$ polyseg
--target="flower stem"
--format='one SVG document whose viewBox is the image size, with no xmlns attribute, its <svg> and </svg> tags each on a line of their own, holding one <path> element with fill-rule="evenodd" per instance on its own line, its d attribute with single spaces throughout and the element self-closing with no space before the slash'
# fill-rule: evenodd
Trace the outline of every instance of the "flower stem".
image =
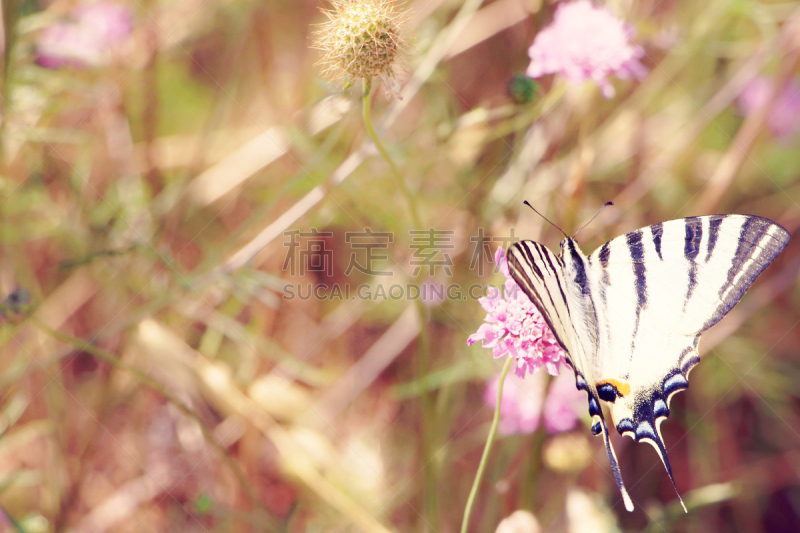
<svg viewBox="0 0 800 533">
<path fill-rule="evenodd" d="M 508 356 L 501 374 L 498 386 L 496 405 L 492 422 L 489 433 L 479 465 L 467 502 L 464 512 L 461 529 L 461 533 L 466 533 L 468 528 L 469 518 L 477 493 L 494 439 L 499 421 L 501 407 L 503 386 L 508 371 L 512 363 L 516 358 Z"/>
<path fill-rule="evenodd" d="M 532 503 L 536 501 L 535 496 L 539 488 L 539 475 L 543 461 L 544 444 L 547 437 L 547 433 L 542 422 L 532 436 L 532 441 L 525 466 L 520 484 L 518 508 L 533 511 Z M 552 375 L 545 375 L 546 382 L 544 388 L 543 401 L 547 398 L 554 379 Z"/>
<path fill-rule="evenodd" d="M 366 78 L 363 82 L 362 105 L 362 115 L 364 124 L 368 134 L 383 158 L 390 167 L 392 176 L 395 180 L 398 187 L 409 205 L 412 222 L 416 229 L 422 230 L 423 229 L 416 202 L 411 192 L 408 188 L 402 176 L 380 140 L 374 128 L 371 117 L 371 101 L 370 97 L 371 87 L 371 80 Z"/>
<path fill-rule="evenodd" d="M 420 400 L 422 424 L 421 439 L 422 458 L 425 480 L 426 523 L 434 530 L 438 530 L 438 510 L 436 461 L 434 461 L 436 414 L 431 393 L 426 391 L 420 395 Z M 371 114 L 371 79 L 363 79 L 362 116 L 366 131 L 390 169 L 397 186 L 408 203 L 413 229 L 422 230 L 423 226 L 416 201 L 399 170 L 381 142 L 373 126 Z M 418 298 L 415 302 L 420 327 L 417 339 L 416 375 L 422 379 L 430 373 L 430 356 L 429 311 L 422 300 Z M 414 277 L 414 281 L 419 288 L 424 278 L 423 268 L 419 268 L 418 272 Z"/>
</svg>

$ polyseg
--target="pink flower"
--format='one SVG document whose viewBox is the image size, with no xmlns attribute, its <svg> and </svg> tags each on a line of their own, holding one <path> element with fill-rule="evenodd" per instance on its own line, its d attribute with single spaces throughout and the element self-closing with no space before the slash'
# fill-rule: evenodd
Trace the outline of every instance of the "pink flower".
<svg viewBox="0 0 800 533">
<path fill-rule="evenodd" d="M 132 32 L 132 15 L 128 7 L 118 4 L 101 2 L 77 6 L 71 13 L 79 25 L 90 30 L 107 44 L 115 44 L 125 39 Z"/>
<path fill-rule="evenodd" d="M 646 69 L 638 60 L 645 55 L 643 48 L 628 43 L 633 30 L 614 17 L 605 7 L 596 7 L 588 0 L 579 0 L 575 2 L 558 4 L 552 24 L 538 33 L 528 53 L 532 61 L 526 72 L 529 77 L 536 78 L 558 72 L 575 85 L 590 79 L 599 85 L 604 97 L 611 98 L 616 92 L 607 77 L 612 74 L 621 79 L 635 78 L 640 79 L 646 74 Z"/>
<path fill-rule="evenodd" d="M 571 372 L 565 372 L 554 378 L 546 398 L 544 398 L 544 374 L 539 373 L 524 380 L 515 375 L 509 375 L 504 383 L 500 413 L 499 432 L 504 435 L 528 434 L 533 432 L 538 428 L 542 418 L 544 418 L 544 428 L 551 434 L 568 431 L 574 428 L 586 403 L 586 394 L 576 389 L 574 376 Z M 496 408 L 497 391 L 500 375 L 496 374 L 488 383 L 484 393 L 484 402 L 492 408 Z"/>
<path fill-rule="evenodd" d="M 79 67 L 101 63 L 102 51 L 98 46 L 93 36 L 81 30 L 77 25 L 69 23 L 57 23 L 45 28 L 39 35 L 37 41 L 37 63 L 43 67 L 55 69 L 67 65 Z"/>
<path fill-rule="evenodd" d="M 102 2 L 77 6 L 70 13 L 70 20 L 54 24 L 43 29 L 37 39 L 36 49 L 37 53 L 37 63 L 46 68 L 57 68 L 67 65 L 78 67 L 97 66 L 106 63 L 112 48 L 122 42 L 132 32 L 132 14 L 126 6 Z"/>
<path fill-rule="evenodd" d="M 551 434 L 568 431 L 574 428 L 578 421 L 580 415 L 586 408 L 587 394 L 577 389 L 574 372 L 565 372 L 556 377 L 550 386 L 544 406 L 544 422 L 546 430 Z"/>
<path fill-rule="evenodd" d="M 784 142 L 790 142 L 800 127 L 800 80 L 792 79 L 777 96 L 767 114 L 767 125 L 774 136 Z M 755 77 L 748 84 L 739 96 L 738 101 L 738 106 L 742 114 L 747 115 L 766 104 L 771 94 L 774 82 L 767 77 Z"/>
<path fill-rule="evenodd" d="M 490 295 L 479 300 L 487 314 L 477 332 L 469 336 L 467 342 L 468 346 L 481 340 L 483 347 L 492 348 L 494 357 L 498 358 L 506 355 L 516 358 L 514 373 L 523 379 L 527 373 L 534 373 L 544 366 L 551 375 L 558 375 L 560 362 L 564 360 L 564 353 L 539 311 L 510 275 L 503 248 L 498 248 L 495 257 L 495 262 L 506 279 L 503 293 L 494 288 Z"/>
<path fill-rule="evenodd" d="M 435 307 L 441 304 L 444 300 L 447 293 L 447 288 L 443 283 L 430 280 L 426 280 L 420 285 L 421 298 L 424 304 L 428 307 Z"/>
</svg>

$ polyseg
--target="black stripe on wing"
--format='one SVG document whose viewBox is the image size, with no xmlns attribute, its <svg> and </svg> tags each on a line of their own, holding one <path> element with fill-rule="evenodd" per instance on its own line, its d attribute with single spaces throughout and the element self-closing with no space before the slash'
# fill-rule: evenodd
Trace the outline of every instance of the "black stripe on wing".
<svg viewBox="0 0 800 533">
<path fill-rule="evenodd" d="M 788 243 L 790 236 L 786 229 L 770 220 L 755 216 L 748 216 L 740 228 L 737 247 L 726 275 L 726 279 L 718 293 L 721 303 L 714 313 L 703 325 L 701 331 L 708 329 L 720 320 L 737 304 L 751 284 L 785 247 Z M 711 218 L 711 227 L 718 231 L 727 215 L 716 215 Z M 711 258 L 717 239 L 716 234 L 714 240 L 709 239 L 707 257 Z"/>
<path fill-rule="evenodd" d="M 572 363 L 564 334 L 571 329 L 571 324 L 564 286 L 560 277 L 560 266 L 559 259 L 548 250 L 534 241 L 520 241 L 509 248 L 507 258 L 510 272 L 513 278 L 538 309 L 561 347 L 566 353 L 570 366 L 575 367 Z"/>
<path fill-rule="evenodd" d="M 707 247 L 707 253 L 705 259 L 705 263 L 709 262 L 716 246 L 719 236 L 720 227 L 726 215 L 716 215 L 711 218 L 709 225 L 709 237 Z"/>
<path fill-rule="evenodd" d="M 508 253 L 509 268 L 513 278 L 537 307 L 567 355 L 567 360 L 575 372 L 577 388 L 586 392 L 589 405 L 589 413 L 592 419 L 592 432 L 596 435 L 602 435 L 615 481 L 621 493 L 627 511 L 633 511 L 633 504 L 623 482 L 617 458 L 609 437 L 607 425 L 600 405 L 600 401 L 593 382 L 588 383 L 581 370 L 572 361 L 567 347 L 561 335 L 572 331 L 573 327 L 566 300 L 565 285 L 566 280 L 561 278 L 562 264 L 559 258 L 542 246 L 532 241 L 522 241 L 511 246 Z M 583 296 L 591 299 L 582 256 L 577 250 L 574 241 L 568 240 L 570 256 L 566 260 L 575 262 L 576 279 L 570 280 L 580 286 Z M 594 305 L 590 303 L 592 310 Z"/>
<path fill-rule="evenodd" d="M 634 287 L 637 295 L 636 308 L 636 319 L 633 336 L 631 341 L 632 353 L 635 340 L 639 327 L 641 313 L 647 306 L 647 270 L 644 261 L 644 250 L 642 238 L 643 234 L 643 230 L 637 230 L 626 234 L 626 240 L 632 262 L 634 278 Z"/>
<path fill-rule="evenodd" d="M 701 219 L 697 217 L 689 217 L 685 219 L 685 238 L 684 255 L 689 263 L 689 268 L 688 285 L 686 293 L 686 299 L 684 305 L 684 309 L 691 298 L 697 284 L 697 272 L 698 266 L 696 260 L 700 252 L 700 248 L 703 234 L 702 228 L 703 224 Z"/>
<path fill-rule="evenodd" d="M 657 223 L 650 226 L 653 242 L 654 247 L 658 256 L 660 260 L 663 260 L 662 254 L 661 247 L 663 232 L 663 223 Z"/>
</svg>

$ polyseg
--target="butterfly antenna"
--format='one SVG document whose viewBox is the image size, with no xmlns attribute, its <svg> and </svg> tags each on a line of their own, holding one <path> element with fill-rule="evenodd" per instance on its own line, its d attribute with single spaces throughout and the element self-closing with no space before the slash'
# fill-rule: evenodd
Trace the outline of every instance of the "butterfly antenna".
<svg viewBox="0 0 800 533">
<path fill-rule="evenodd" d="M 604 204 L 592 218 L 577 231 L 573 237 L 573 239 L 575 238 L 580 231 L 586 227 L 596 218 L 597 218 L 604 208 L 608 206 L 614 205 L 613 202 L 608 201 Z"/>
<path fill-rule="evenodd" d="M 536 210 L 526 199 L 523 203 L 529 207 L 536 213 L 546 221 L 560 231 L 567 238 L 569 238 L 567 234 L 559 227 L 552 222 L 543 215 Z"/>
</svg>

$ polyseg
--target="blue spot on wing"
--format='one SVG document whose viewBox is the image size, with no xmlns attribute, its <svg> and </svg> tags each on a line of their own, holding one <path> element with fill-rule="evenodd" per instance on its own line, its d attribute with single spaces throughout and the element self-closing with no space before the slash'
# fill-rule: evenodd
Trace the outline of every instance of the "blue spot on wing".
<svg viewBox="0 0 800 533">
<path fill-rule="evenodd" d="M 669 409 L 666 403 L 662 398 L 657 398 L 653 404 L 653 411 L 656 418 L 665 417 L 669 417 Z"/>
<path fill-rule="evenodd" d="M 687 376 L 692 367 L 700 361 L 696 353 L 696 341 L 692 347 L 687 348 L 680 356 L 680 365 L 667 374 L 648 391 L 639 391 L 635 399 L 633 420 L 626 418 L 617 423 L 617 431 L 621 434 L 631 434 L 638 443 L 645 438 L 656 447 L 675 490 L 678 494 L 665 444 L 656 430 L 658 420 L 669 416 L 670 412 L 667 403 L 669 397 L 672 393 L 688 388 Z"/>
<path fill-rule="evenodd" d="M 594 397 L 590 397 L 589 400 L 589 412 L 591 416 L 601 416 L 602 413 L 601 413 L 599 405 L 597 401 Z"/>
<path fill-rule="evenodd" d="M 682 373 L 678 372 L 667 378 L 663 383 L 663 390 L 668 397 L 671 393 L 688 388 L 688 382 Z"/>
<path fill-rule="evenodd" d="M 622 434 L 626 432 L 634 432 L 634 425 L 632 420 L 625 418 L 620 421 L 616 426 L 618 433 Z"/>
<path fill-rule="evenodd" d="M 637 441 L 641 439 L 646 438 L 656 441 L 658 437 L 652 425 L 648 421 L 640 422 L 635 431 Z"/>
<path fill-rule="evenodd" d="M 619 392 L 614 385 L 608 383 L 597 386 L 598 395 L 601 400 L 613 403 L 616 401 L 617 397 L 621 396 Z"/>
</svg>

